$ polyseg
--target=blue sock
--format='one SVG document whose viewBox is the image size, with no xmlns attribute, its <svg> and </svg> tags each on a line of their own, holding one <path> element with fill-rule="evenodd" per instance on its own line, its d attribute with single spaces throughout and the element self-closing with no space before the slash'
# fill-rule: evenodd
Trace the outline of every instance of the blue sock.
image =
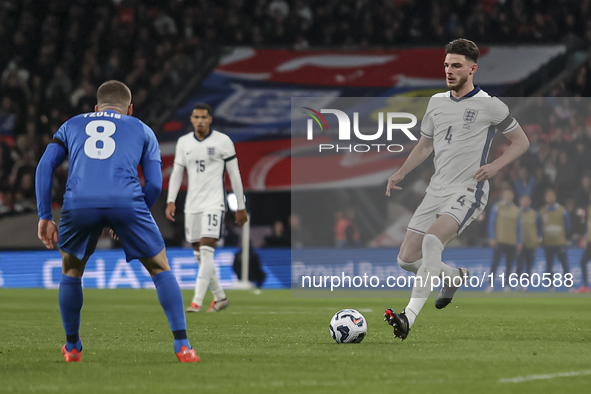
<svg viewBox="0 0 591 394">
<path fill-rule="evenodd" d="M 62 274 L 59 290 L 59 303 L 63 325 L 66 335 L 66 349 L 70 351 L 75 348 L 80 352 L 82 348 L 82 344 L 79 337 L 80 321 L 81 310 L 83 302 L 83 295 L 81 278 L 75 278 Z"/>
<path fill-rule="evenodd" d="M 191 349 L 186 332 L 186 323 L 181 290 L 179 285 L 171 271 L 164 271 L 152 277 L 156 288 L 159 300 L 168 320 L 170 328 L 175 338 L 174 343 L 175 353 L 179 353 L 182 346 L 186 346 Z"/>
</svg>

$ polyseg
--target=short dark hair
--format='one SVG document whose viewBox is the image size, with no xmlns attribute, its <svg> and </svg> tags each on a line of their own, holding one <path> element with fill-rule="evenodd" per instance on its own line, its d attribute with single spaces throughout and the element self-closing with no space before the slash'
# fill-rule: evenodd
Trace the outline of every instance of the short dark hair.
<svg viewBox="0 0 591 394">
<path fill-rule="evenodd" d="M 446 54 L 455 54 L 464 55 L 467 59 L 472 61 L 476 63 L 479 57 L 479 50 L 477 46 L 473 41 L 463 38 L 459 38 L 448 43 L 445 48 Z"/>
<path fill-rule="evenodd" d="M 193 110 L 206 110 L 208 111 L 208 115 L 212 116 L 212 109 L 208 104 L 204 103 L 198 103 L 193 106 Z"/>
<path fill-rule="evenodd" d="M 111 106 L 127 108 L 131 102 L 132 96 L 131 91 L 127 85 L 117 80 L 111 80 L 103 83 L 97 90 L 97 103 L 99 107 L 104 106 Z"/>
</svg>

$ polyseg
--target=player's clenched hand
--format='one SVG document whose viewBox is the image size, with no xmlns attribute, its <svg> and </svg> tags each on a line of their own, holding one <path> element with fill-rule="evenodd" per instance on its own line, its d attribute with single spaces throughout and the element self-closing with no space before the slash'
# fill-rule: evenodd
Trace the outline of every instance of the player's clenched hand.
<svg viewBox="0 0 591 394">
<path fill-rule="evenodd" d="M 174 218 L 176 210 L 176 206 L 174 202 L 169 202 L 167 205 L 165 212 L 167 218 L 172 221 L 174 222 L 175 220 L 175 218 Z"/>
<path fill-rule="evenodd" d="M 492 164 L 487 164 L 479 168 L 479 170 L 477 171 L 473 177 L 479 182 L 490 179 L 496 175 L 498 171 L 498 169 L 491 163 Z"/>
<path fill-rule="evenodd" d="M 48 220 L 44 219 L 40 219 L 38 225 L 38 235 L 39 239 L 43 242 L 47 249 L 54 250 L 53 242 L 58 242 L 58 231 L 55 222 Z"/>
<path fill-rule="evenodd" d="M 118 235 L 117 235 L 113 229 L 110 230 L 110 235 L 114 240 L 118 241 L 119 239 Z"/>
<path fill-rule="evenodd" d="M 236 211 L 235 216 L 235 222 L 238 226 L 242 226 L 243 225 L 247 222 L 248 218 L 247 217 L 247 213 L 245 209 L 241 210 Z"/>
<path fill-rule="evenodd" d="M 403 189 L 399 186 L 396 185 L 404 179 L 404 175 L 401 174 L 397 172 L 388 178 L 388 181 L 386 191 L 386 196 L 390 196 L 391 194 L 391 189 L 399 190 Z"/>
</svg>

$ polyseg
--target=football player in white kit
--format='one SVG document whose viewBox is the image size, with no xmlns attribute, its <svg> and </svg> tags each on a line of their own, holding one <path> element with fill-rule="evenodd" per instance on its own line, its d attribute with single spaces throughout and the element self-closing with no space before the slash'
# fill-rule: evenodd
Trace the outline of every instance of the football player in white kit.
<svg viewBox="0 0 591 394">
<path fill-rule="evenodd" d="M 510 114 L 507 106 L 498 98 L 490 96 L 473 83 L 473 77 L 478 68 L 477 62 L 479 51 L 475 43 L 465 39 L 457 39 L 447 44 L 444 65 L 448 92 L 435 94 L 430 100 L 421 127 L 421 138 L 399 170 L 388 178 L 386 195 L 390 196 L 391 189 L 400 190 L 399 184 L 407 174 L 427 159 L 433 150 L 435 172 L 431 179 L 424 198 L 409 223 L 398 257 L 398 264 L 406 270 L 416 273 L 417 279 L 412 290 L 410 301 L 403 312 L 397 313 L 391 309 L 385 310 L 385 319 L 394 329 L 394 336 L 405 339 L 431 292 L 432 276 L 456 278 L 455 285 L 448 279 L 440 290 L 435 305 L 439 310 L 449 304 L 459 286 L 468 280 L 469 274 L 465 268 L 454 268 L 442 262 L 442 252 L 445 246 L 466 228 L 484 209 L 487 202 L 489 186 L 487 180 L 495 176 L 498 171 L 527 151 L 529 147 L 529 141 L 519 124 Z M 497 130 L 512 142 L 500 157 L 487 165 L 487 159 L 491 142 Z"/>
<path fill-rule="evenodd" d="M 215 242 L 221 237 L 223 217 L 226 210 L 226 199 L 224 183 L 224 173 L 227 168 L 233 191 L 237 195 L 238 205 L 235 222 L 240 227 L 247 221 L 242 183 L 234 145 L 228 136 L 215 130 L 209 130 L 212 119 L 212 110 L 208 104 L 195 104 L 190 118 L 194 131 L 179 138 L 176 147 L 173 170 L 170 177 L 166 211 L 167 218 L 174 221 L 176 209 L 175 202 L 182 183 L 184 170 L 188 172 L 188 188 L 185 206 L 185 239 L 192 244 L 199 268 L 195 286 L 195 293 L 187 312 L 200 312 L 208 286 L 211 290 L 214 298 L 207 312 L 218 312 L 230 305 L 215 270 L 214 261 Z"/>
</svg>

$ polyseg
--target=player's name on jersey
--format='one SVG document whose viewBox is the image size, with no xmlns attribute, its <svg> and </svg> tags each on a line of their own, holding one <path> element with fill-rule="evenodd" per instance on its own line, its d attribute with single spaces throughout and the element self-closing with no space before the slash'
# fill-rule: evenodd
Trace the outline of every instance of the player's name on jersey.
<svg viewBox="0 0 591 394">
<path fill-rule="evenodd" d="M 110 118 L 121 119 L 122 114 L 111 112 L 109 112 L 100 111 L 98 112 L 87 113 L 82 116 L 85 118 L 105 117 Z"/>
</svg>

